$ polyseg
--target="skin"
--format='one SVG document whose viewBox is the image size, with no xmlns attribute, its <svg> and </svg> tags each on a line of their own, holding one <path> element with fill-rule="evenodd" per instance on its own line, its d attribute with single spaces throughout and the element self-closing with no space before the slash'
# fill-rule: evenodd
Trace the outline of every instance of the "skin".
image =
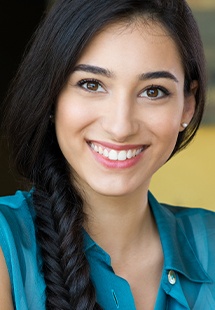
<svg viewBox="0 0 215 310">
<path fill-rule="evenodd" d="M 71 168 L 71 172 L 77 185 L 82 192 L 85 198 L 84 210 L 87 215 L 85 228 L 97 243 L 109 253 L 115 273 L 128 281 L 131 287 L 137 309 L 153 309 L 155 303 L 161 275 L 163 262 L 163 255 L 159 236 L 155 222 L 148 205 L 147 193 L 151 178 L 156 171 L 166 162 L 171 154 L 176 142 L 178 133 L 183 130 L 182 122 L 189 123 L 193 115 L 195 107 L 194 94 L 198 84 L 193 82 L 190 96 L 184 96 L 184 71 L 177 48 L 174 42 L 161 25 L 137 21 L 132 24 L 127 25 L 120 23 L 108 26 L 94 38 L 87 47 L 80 58 L 75 69 L 58 98 L 55 117 L 56 133 L 60 147 Z M 142 148 L 144 150 L 130 161 L 107 161 L 102 155 L 98 155 L 89 145 L 92 143 L 103 149 L 119 151 Z M 157 72 L 162 72 L 158 77 Z"/>
<path fill-rule="evenodd" d="M 13 305 L 11 293 L 11 288 L 9 276 L 8 271 L 4 257 L 1 248 L 0 249 L 0 291 L 0 310 L 14 310 Z"/>
</svg>

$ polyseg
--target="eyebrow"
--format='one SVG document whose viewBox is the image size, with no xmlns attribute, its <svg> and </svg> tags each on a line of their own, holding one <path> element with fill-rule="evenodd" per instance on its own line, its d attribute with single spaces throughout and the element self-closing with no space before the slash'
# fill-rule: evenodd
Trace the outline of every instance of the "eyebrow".
<svg viewBox="0 0 215 310">
<path fill-rule="evenodd" d="M 80 64 L 76 66 L 75 67 L 73 71 L 73 72 L 80 71 L 82 71 L 100 75 L 110 78 L 115 77 L 115 74 L 111 71 L 107 69 L 96 66 L 88 65 L 84 64 Z M 168 71 L 157 71 L 153 72 L 149 72 L 141 74 L 138 76 L 141 81 L 156 79 L 159 79 L 163 78 L 172 80 L 177 83 L 179 82 L 175 75 L 174 75 Z"/>
<path fill-rule="evenodd" d="M 154 79 L 164 78 L 172 80 L 177 83 L 179 82 L 175 75 L 174 75 L 168 71 L 156 71 L 154 72 L 148 72 L 140 75 L 139 78 L 139 79 L 143 81 L 147 80 Z"/>
<path fill-rule="evenodd" d="M 80 64 L 76 66 L 75 67 L 73 71 L 73 72 L 78 71 L 82 71 L 91 73 L 96 74 L 98 74 L 109 78 L 114 77 L 114 73 L 107 69 L 96 66 L 81 64 Z"/>
</svg>

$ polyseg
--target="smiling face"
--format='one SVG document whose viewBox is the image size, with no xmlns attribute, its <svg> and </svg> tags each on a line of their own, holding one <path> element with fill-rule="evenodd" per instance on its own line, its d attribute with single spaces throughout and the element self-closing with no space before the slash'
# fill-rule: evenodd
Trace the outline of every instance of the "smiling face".
<svg viewBox="0 0 215 310">
<path fill-rule="evenodd" d="M 140 190 L 147 190 L 152 176 L 167 160 L 173 151 L 179 131 L 183 130 L 181 123 L 189 123 L 193 115 L 195 103 L 194 96 L 184 97 L 184 71 L 176 45 L 161 26 L 157 24 L 134 23 L 130 25 L 115 24 L 108 27 L 94 37 L 83 53 L 58 98 L 55 119 L 56 132 L 59 145 L 80 187 L 89 193 L 112 196 L 121 196 L 130 194 Z"/>
</svg>

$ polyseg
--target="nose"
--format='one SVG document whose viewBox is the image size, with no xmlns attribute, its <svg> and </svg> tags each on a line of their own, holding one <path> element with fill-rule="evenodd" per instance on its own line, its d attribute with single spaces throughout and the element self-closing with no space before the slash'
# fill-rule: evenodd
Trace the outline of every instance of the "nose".
<svg viewBox="0 0 215 310">
<path fill-rule="evenodd" d="M 117 142 L 124 142 L 134 135 L 138 132 L 139 126 L 138 118 L 135 106 L 135 101 L 131 98 L 120 98 L 111 101 L 108 105 L 102 120 L 102 126 L 111 139 Z"/>
</svg>

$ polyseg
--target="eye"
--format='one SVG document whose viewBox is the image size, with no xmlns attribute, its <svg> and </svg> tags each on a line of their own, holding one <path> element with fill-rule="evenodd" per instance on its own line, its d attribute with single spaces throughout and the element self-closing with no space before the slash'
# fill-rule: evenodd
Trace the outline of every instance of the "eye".
<svg viewBox="0 0 215 310">
<path fill-rule="evenodd" d="M 92 92 L 105 92 L 105 90 L 99 81 L 95 80 L 82 80 L 77 84 L 82 88 L 83 88 L 87 91 Z"/>
<path fill-rule="evenodd" d="M 144 90 L 140 95 L 140 97 L 145 97 L 150 99 L 153 100 L 166 97 L 167 96 L 170 94 L 168 90 L 163 87 L 159 86 L 150 86 L 150 87 Z"/>
</svg>

